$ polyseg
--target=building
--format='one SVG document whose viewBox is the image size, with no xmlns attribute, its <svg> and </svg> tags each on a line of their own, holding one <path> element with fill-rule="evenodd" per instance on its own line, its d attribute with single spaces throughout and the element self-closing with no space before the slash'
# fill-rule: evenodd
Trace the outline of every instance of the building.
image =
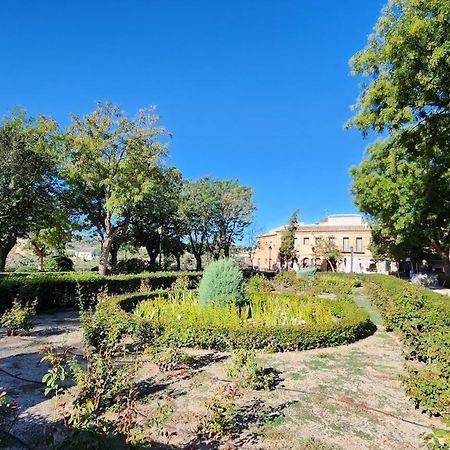
<svg viewBox="0 0 450 450">
<path fill-rule="evenodd" d="M 74 252 L 74 256 L 79 259 L 81 259 L 85 261 L 90 261 L 95 259 L 97 255 L 96 254 L 96 250 L 93 248 L 82 248 Z"/>
<path fill-rule="evenodd" d="M 337 264 L 337 270 L 348 272 L 362 272 L 375 271 L 385 273 L 391 269 L 387 261 L 375 263 L 372 259 L 372 254 L 368 248 L 371 238 L 371 231 L 361 215 L 355 214 L 338 214 L 329 216 L 314 224 L 298 223 L 294 247 L 297 253 L 297 259 L 299 267 L 305 267 L 313 265 L 322 266 L 322 261 L 314 256 L 314 247 L 319 243 L 321 239 L 331 237 L 341 253 L 341 260 Z M 279 251 L 282 235 L 287 225 L 285 225 L 258 236 L 253 260 L 253 264 L 261 269 L 273 268 L 274 263 L 280 263 Z"/>
</svg>

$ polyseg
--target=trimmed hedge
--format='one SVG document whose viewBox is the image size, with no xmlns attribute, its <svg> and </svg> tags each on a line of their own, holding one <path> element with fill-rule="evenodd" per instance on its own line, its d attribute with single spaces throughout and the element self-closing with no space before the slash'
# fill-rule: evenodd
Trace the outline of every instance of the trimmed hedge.
<svg viewBox="0 0 450 450">
<path fill-rule="evenodd" d="M 416 407 L 433 415 L 439 415 L 446 416 L 450 415 L 450 298 L 391 276 L 383 275 L 366 275 L 364 283 L 374 305 L 378 307 L 383 317 L 387 330 L 392 330 L 399 334 L 405 346 L 405 356 L 414 363 L 406 366 L 408 374 L 404 381 L 405 390 L 414 400 Z"/>
<path fill-rule="evenodd" d="M 116 295 L 138 291 L 142 285 L 151 290 L 168 289 L 180 277 L 187 277 L 191 286 L 197 286 L 202 274 L 198 272 L 160 272 L 136 274 L 125 274 L 105 276 L 90 272 L 61 272 L 43 273 L 0 273 L 0 311 L 3 311 L 11 306 L 13 300 L 17 298 L 23 303 L 37 300 L 37 310 L 44 310 L 59 307 L 76 305 L 80 293 L 84 302 L 90 304 L 94 303 L 100 291 L 105 290 L 111 295 Z"/>
<path fill-rule="evenodd" d="M 328 325 L 300 325 L 261 327 L 263 326 L 247 327 L 231 327 L 225 323 L 221 326 L 193 325 L 186 326 L 180 321 L 175 323 L 167 324 L 136 318 L 136 331 L 141 341 L 160 346 L 190 347 L 228 351 L 238 348 L 251 349 L 260 349 L 272 352 L 302 350 L 324 347 L 329 347 L 352 343 L 357 340 L 373 334 L 376 329 L 375 325 L 371 322 L 367 311 L 351 303 L 332 300 L 316 299 L 328 307 L 334 316 L 341 319 Z M 123 306 L 127 296 L 121 296 L 119 300 Z M 128 296 L 129 301 L 137 300 L 135 296 Z"/>
</svg>

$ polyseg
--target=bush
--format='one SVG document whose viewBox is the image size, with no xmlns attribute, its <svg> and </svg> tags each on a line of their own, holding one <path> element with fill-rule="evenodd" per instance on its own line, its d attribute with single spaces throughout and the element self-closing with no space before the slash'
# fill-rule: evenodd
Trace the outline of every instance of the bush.
<svg viewBox="0 0 450 450">
<path fill-rule="evenodd" d="M 18 334 L 18 331 L 23 330 L 27 332 L 34 327 L 31 321 L 31 316 L 35 315 L 35 304 L 22 306 L 18 300 L 15 300 L 11 308 L 5 311 L 0 320 L 2 326 L 6 328 L 7 334 L 9 336 Z"/>
<path fill-rule="evenodd" d="M 151 269 L 149 261 L 147 261 L 137 258 L 132 258 L 124 260 L 119 260 L 115 268 L 115 272 L 120 273 L 131 273 L 135 274 L 142 273 Z"/>
<path fill-rule="evenodd" d="M 44 264 L 44 268 L 46 272 L 72 272 L 74 269 L 74 264 L 71 258 L 66 256 L 58 255 L 47 259 Z"/>
<path fill-rule="evenodd" d="M 267 279 L 262 276 L 258 275 L 255 275 L 250 278 L 247 283 L 246 288 L 248 292 L 269 292 L 273 291 L 273 284 Z"/>
<path fill-rule="evenodd" d="M 151 273 L 103 276 L 90 272 L 80 272 L 62 273 L 6 273 L 0 274 L 0 311 L 3 311 L 11 306 L 14 299 L 18 298 L 23 303 L 37 300 L 37 310 L 44 310 L 66 306 L 77 306 L 79 294 L 85 305 L 93 305 L 100 291 L 105 290 L 111 295 L 118 295 L 138 291 L 144 282 L 148 290 L 169 289 L 179 276 L 185 276 L 193 283 L 197 282 L 202 275 L 197 272 L 161 272 Z"/>
<path fill-rule="evenodd" d="M 450 411 L 450 302 L 448 298 L 424 288 L 412 285 L 400 279 L 383 275 L 367 275 L 365 279 L 365 285 L 370 295 L 372 302 L 379 308 L 382 315 L 387 329 L 397 332 L 405 345 L 405 352 L 407 357 L 414 362 L 413 366 L 408 368 L 408 374 L 404 381 L 404 385 L 407 392 L 413 399 L 419 409 L 434 415 L 448 416 Z"/>
<path fill-rule="evenodd" d="M 244 285 L 243 274 L 236 266 L 234 262 L 230 259 L 222 259 L 210 263 L 205 270 L 202 278 L 200 282 L 198 295 L 200 305 L 206 305 L 210 303 L 224 304 L 233 303 L 237 305 L 241 305 L 245 303 Z"/>
</svg>

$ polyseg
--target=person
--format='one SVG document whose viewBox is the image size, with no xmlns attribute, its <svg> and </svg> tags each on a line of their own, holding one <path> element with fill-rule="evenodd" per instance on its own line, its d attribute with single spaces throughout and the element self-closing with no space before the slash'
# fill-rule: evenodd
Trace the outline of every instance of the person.
<svg viewBox="0 0 450 450">
<path fill-rule="evenodd" d="M 273 266 L 273 270 L 276 274 L 277 273 L 279 272 L 279 268 L 278 263 L 274 263 Z"/>
<path fill-rule="evenodd" d="M 298 272 L 299 268 L 299 267 L 298 263 L 296 259 L 295 258 L 292 264 L 292 270 L 296 272 Z"/>
</svg>

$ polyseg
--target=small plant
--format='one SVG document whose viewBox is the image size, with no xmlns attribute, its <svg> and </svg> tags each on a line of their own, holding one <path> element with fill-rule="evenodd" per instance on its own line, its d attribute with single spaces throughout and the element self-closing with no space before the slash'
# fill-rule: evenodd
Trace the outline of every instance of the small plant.
<svg viewBox="0 0 450 450">
<path fill-rule="evenodd" d="M 273 389 L 276 382 L 276 378 L 272 370 L 259 367 L 256 361 L 255 353 L 253 350 L 239 349 L 234 352 L 234 358 L 232 363 L 228 369 L 227 375 L 237 380 L 240 386 L 244 388 L 248 388 L 256 390 L 268 390 Z"/>
<path fill-rule="evenodd" d="M 237 268 L 234 262 L 230 259 L 220 259 L 209 264 L 205 270 L 202 278 L 200 282 L 198 294 L 200 305 L 206 305 L 213 303 L 223 305 L 232 303 L 239 306 L 246 303 L 244 288 L 244 281 L 242 272 Z"/>
<path fill-rule="evenodd" d="M 19 409 L 15 401 L 13 399 L 12 401 L 8 400 L 7 395 L 6 389 L 0 386 L 0 432 L 8 433 L 14 425 L 19 415 Z"/>
<path fill-rule="evenodd" d="M 94 312 L 90 311 L 80 311 L 80 319 L 83 330 L 85 340 L 87 344 L 94 347 L 99 352 L 106 352 L 116 348 L 122 339 L 130 330 L 130 321 L 128 316 L 115 301 L 107 296 L 106 292 L 103 292 L 98 295 L 98 301 Z"/>
<path fill-rule="evenodd" d="M 60 382 L 64 381 L 67 376 L 67 370 L 66 365 L 71 347 L 66 347 L 60 352 L 52 348 L 54 347 L 48 346 L 41 351 L 45 354 L 41 360 L 41 362 L 48 362 L 51 366 L 42 379 L 42 382 L 46 384 L 44 392 L 46 396 L 53 391 L 57 396 L 65 390 L 60 386 Z"/>
<path fill-rule="evenodd" d="M 267 279 L 263 276 L 259 275 L 254 275 L 256 276 L 251 277 L 247 283 L 246 287 L 247 291 L 252 292 L 269 292 L 273 291 L 273 284 Z"/>
<path fill-rule="evenodd" d="M 225 386 L 222 386 L 216 394 L 205 402 L 206 412 L 204 415 L 198 416 L 199 422 L 195 431 L 200 435 L 209 438 L 215 438 L 229 434 L 232 430 L 234 425 L 237 412 L 235 408 L 235 404 L 237 395 L 237 387 L 232 385 Z"/>
<path fill-rule="evenodd" d="M 161 371 L 170 371 L 188 367 L 193 363 L 194 359 L 181 348 L 172 348 L 164 349 L 157 347 L 147 347 L 144 351 L 144 355 L 150 357 L 151 361 L 156 364 Z"/>
<path fill-rule="evenodd" d="M 177 291 L 181 291 L 188 290 L 191 288 L 191 284 L 189 279 L 187 276 L 183 275 L 178 277 L 177 277 L 171 286 L 171 290 Z"/>
<path fill-rule="evenodd" d="M 5 311 L 0 320 L 3 327 L 5 327 L 7 332 L 7 336 L 17 335 L 20 330 L 27 332 L 33 328 L 33 325 L 31 321 L 31 317 L 35 315 L 36 301 L 34 301 L 30 306 L 29 304 L 22 306 L 20 302 L 16 299 L 13 303 L 11 308 Z"/>
</svg>

